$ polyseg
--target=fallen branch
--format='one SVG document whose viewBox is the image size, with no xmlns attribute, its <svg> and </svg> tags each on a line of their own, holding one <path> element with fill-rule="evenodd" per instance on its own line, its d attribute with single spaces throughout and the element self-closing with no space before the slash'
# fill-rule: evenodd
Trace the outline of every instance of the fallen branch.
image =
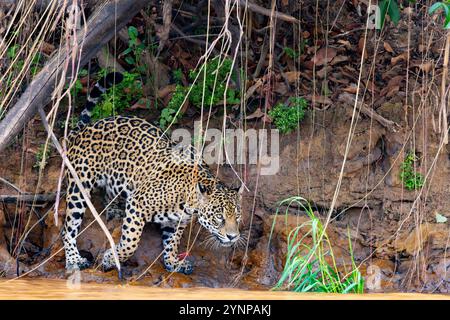
<svg viewBox="0 0 450 320">
<path fill-rule="evenodd" d="M 269 9 L 267 9 L 251 2 L 247 0 L 239 0 L 239 4 L 244 7 L 247 7 L 251 11 L 270 17 L 272 15 L 272 11 Z M 275 19 L 279 19 L 288 22 L 298 24 L 301 22 L 296 18 L 287 14 L 276 11 L 275 10 L 274 17 Z"/>
<path fill-rule="evenodd" d="M 58 51 L 54 56 L 43 68 L 33 80 L 22 95 L 19 100 L 9 111 L 0 124 L 0 152 L 6 148 L 13 138 L 17 136 L 24 126 L 36 113 L 39 106 L 44 106 L 50 102 L 55 85 L 57 79 L 61 69 L 68 59 L 72 59 L 71 52 L 67 52 L 67 45 L 62 45 Z M 82 48 L 78 54 L 77 58 L 80 62 L 80 67 L 86 65 L 91 58 L 115 35 L 116 31 L 124 27 L 129 20 L 145 6 L 149 4 L 149 0 L 114 0 L 100 6 L 92 15 L 88 21 L 86 27 L 78 32 L 76 38 L 78 42 L 78 46 Z M 67 70 L 67 77 L 70 78 L 72 70 Z"/>
<path fill-rule="evenodd" d="M 52 202 L 56 200 L 56 193 L 50 193 L 46 194 L 29 194 L 7 195 L 0 195 L 0 202 L 7 203 L 27 202 L 28 203 L 37 203 Z"/>
<path fill-rule="evenodd" d="M 394 122 L 383 117 L 377 113 L 373 109 L 369 107 L 365 104 L 360 101 L 358 101 L 359 107 L 362 113 L 369 117 L 378 122 L 383 126 L 393 132 L 396 132 L 400 126 L 400 125 Z M 355 96 L 349 93 L 344 93 L 340 94 L 338 99 L 339 101 L 344 103 L 349 106 L 353 106 L 355 102 Z"/>
</svg>

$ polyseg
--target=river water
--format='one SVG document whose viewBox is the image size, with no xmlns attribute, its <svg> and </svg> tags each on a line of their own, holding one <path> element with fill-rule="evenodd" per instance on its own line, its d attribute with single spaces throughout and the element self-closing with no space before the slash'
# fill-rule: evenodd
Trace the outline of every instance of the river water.
<svg viewBox="0 0 450 320">
<path fill-rule="evenodd" d="M 439 299 L 450 299 L 450 296 L 441 295 L 392 293 L 386 294 L 365 294 L 361 295 L 347 294 L 343 295 L 323 294 L 304 294 L 289 292 L 255 291 L 236 289 L 223 289 L 201 288 L 179 289 L 152 287 L 130 284 L 109 284 L 83 283 L 75 285 L 63 280 L 35 279 L 20 279 L 16 280 L 0 280 L 0 299 L 116 299 L 152 299 L 166 300 L 189 299 L 247 300 L 262 299 L 300 299 L 298 300 L 311 299 L 315 300 L 322 299 Z"/>
</svg>

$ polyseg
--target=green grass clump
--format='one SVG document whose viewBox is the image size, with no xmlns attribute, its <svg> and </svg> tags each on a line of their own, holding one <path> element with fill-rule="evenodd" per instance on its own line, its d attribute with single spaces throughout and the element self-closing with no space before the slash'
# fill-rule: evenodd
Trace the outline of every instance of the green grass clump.
<svg viewBox="0 0 450 320">
<path fill-rule="evenodd" d="M 400 177 L 402 182 L 406 189 L 410 190 L 416 190 L 421 188 L 424 184 L 424 178 L 422 174 L 416 172 L 414 164 L 418 159 L 414 152 L 408 152 L 405 159 L 401 165 Z"/>
<path fill-rule="evenodd" d="M 289 234 L 285 267 L 278 282 L 273 289 L 278 290 L 289 290 L 297 292 L 349 293 L 363 293 L 364 289 L 364 281 L 360 272 L 354 261 L 350 237 L 349 238 L 349 249 L 352 261 L 351 269 L 342 273 L 338 270 L 333 252 L 332 245 L 324 227 L 320 220 L 315 216 L 311 207 L 307 201 L 300 197 L 292 197 L 282 201 L 279 206 L 287 205 L 286 216 L 287 216 L 290 205 L 295 204 L 305 210 L 310 220 L 293 229 Z M 275 224 L 275 219 L 272 228 L 271 237 Z"/>
<path fill-rule="evenodd" d="M 279 103 L 269 111 L 269 115 L 272 119 L 274 123 L 277 128 L 281 133 L 285 134 L 289 133 L 298 128 L 300 121 L 304 119 L 305 115 L 305 110 L 307 106 L 307 102 L 304 98 L 298 97 L 291 97 L 288 104 Z"/>
</svg>

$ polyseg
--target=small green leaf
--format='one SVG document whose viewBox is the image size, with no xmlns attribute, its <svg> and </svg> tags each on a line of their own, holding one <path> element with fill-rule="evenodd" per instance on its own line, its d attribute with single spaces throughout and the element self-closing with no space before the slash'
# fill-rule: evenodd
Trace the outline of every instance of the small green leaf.
<svg viewBox="0 0 450 320">
<path fill-rule="evenodd" d="M 398 6 L 397 1 L 393 0 L 390 0 L 388 8 L 388 12 L 389 16 L 394 24 L 397 25 L 400 20 L 400 10 Z"/>
<path fill-rule="evenodd" d="M 132 26 L 131 25 L 128 29 L 128 34 L 131 40 L 132 39 L 136 39 L 138 36 L 138 31 L 136 27 Z"/>
<path fill-rule="evenodd" d="M 132 52 L 132 48 L 127 48 L 127 49 L 123 51 L 122 55 L 126 55 Z"/>
<path fill-rule="evenodd" d="M 448 219 L 446 219 L 448 218 L 442 215 L 437 212 L 435 213 L 436 223 L 446 223 Z"/>
<path fill-rule="evenodd" d="M 128 64 L 132 65 L 136 63 L 135 62 L 134 58 L 133 58 L 129 56 L 127 56 L 126 58 L 125 56 L 125 60 Z"/>
</svg>

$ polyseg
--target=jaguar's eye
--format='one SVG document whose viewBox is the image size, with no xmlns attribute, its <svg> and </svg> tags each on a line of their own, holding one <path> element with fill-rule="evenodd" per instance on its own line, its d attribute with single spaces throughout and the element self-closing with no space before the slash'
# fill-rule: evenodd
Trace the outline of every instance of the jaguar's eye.
<svg viewBox="0 0 450 320">
<path fill-rule="evenodd" d="M 218 214 L 217 216 L 216 214 L 216 219 L 220 221 L 223 221 L 224 220 L 224 216 L 222 214 Z"/>
</svg>

